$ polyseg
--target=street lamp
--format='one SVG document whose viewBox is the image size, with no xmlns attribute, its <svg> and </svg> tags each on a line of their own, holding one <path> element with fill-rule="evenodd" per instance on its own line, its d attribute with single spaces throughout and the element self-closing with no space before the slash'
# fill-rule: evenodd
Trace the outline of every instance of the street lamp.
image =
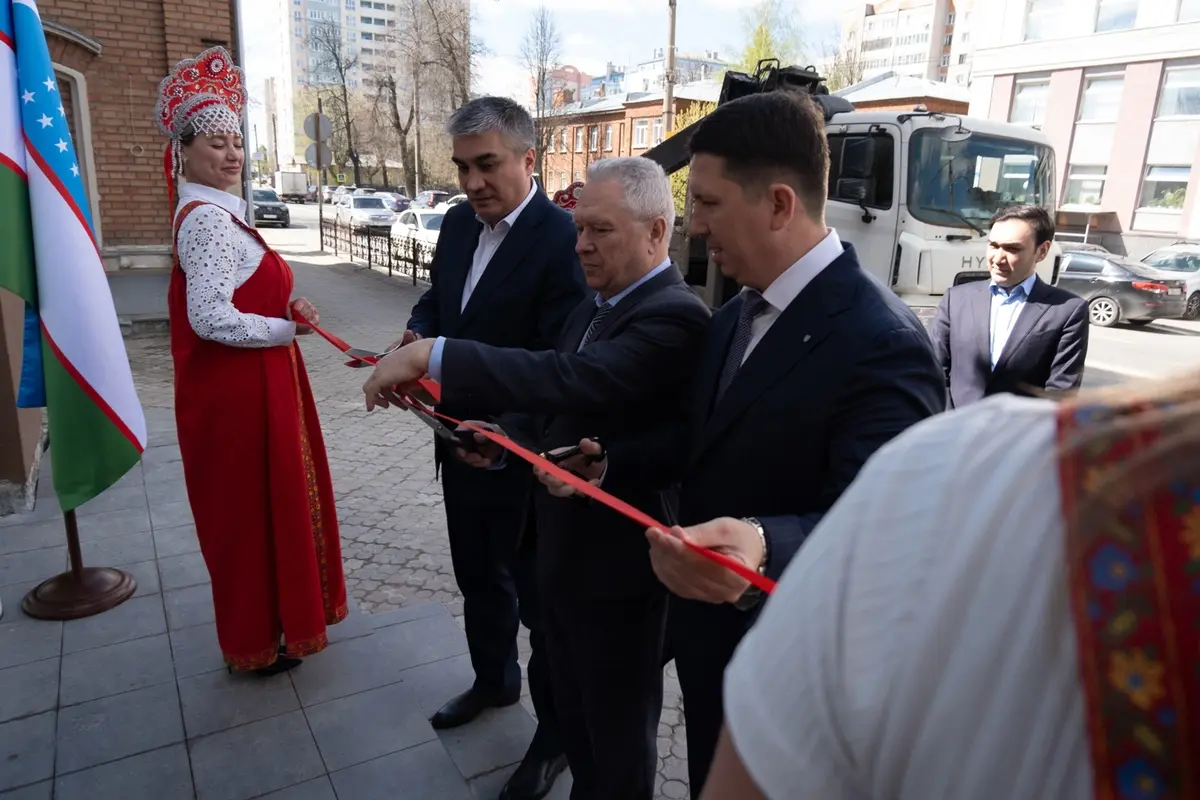
<svg viewBox="0 0 1200 800">
<path fill-rule="evenodd" d="M 668 44 L 666 53 L 664 106 L 663 110 L 664 122 L 664 136 L 668 135 L 673 131 L 674 119 L 674 87 L 676 79 L 675 68 L 675 39 L 676 17 L 676 0 L 668 0 L 669 15 L 668 28 Z"/>
</svg>

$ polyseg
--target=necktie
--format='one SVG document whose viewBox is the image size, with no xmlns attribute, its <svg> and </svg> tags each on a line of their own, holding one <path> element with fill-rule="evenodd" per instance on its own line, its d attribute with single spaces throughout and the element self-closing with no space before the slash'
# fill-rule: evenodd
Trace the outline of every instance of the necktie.
<svg viewBox="0 0 1200 800">
<path fill-rule="evenodd" d="M 597 309 L 591 321 L 580 342 L 577 352 L 583 348 L 589 342 L 599 329 L 608 315 L 614 310 L 612 305 L 606 303 Z"/>
<path fill-rule="evenodd" d="M 759 292 L 746 289 L 743 293 L 743 302 L 724 365 L 721 372 L 714 404 L 718 402 L 728 388 L 741 366 L 746 350 L 751 339 L 751 326 L 754 319 L 767 308 L 768 304 Z"/>
</svg>

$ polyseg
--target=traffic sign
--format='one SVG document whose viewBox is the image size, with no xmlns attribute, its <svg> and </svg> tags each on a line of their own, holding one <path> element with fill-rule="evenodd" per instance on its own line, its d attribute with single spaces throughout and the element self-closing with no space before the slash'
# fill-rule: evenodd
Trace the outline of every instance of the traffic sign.
<svg viewBox="0 0 1200 800">
<path fill-rule="evenodd" d="M 340 183 L 344 183 L 346 179 L 346 175 L 343 173 L 338 173 L 336 176 L 336 180 Z"/>
<path fill-rule="evenodd" d="M 304 121 L 303 126 L 305 133 L 311 140 L 318 141 L 326 141 L 332 136 L 332 125 L 329 119 L 322 114 L 314 113 L 307 116 Z"/>
<path fill-rule="evenodd" d="M 331 150 L 328 145 L 323 142 L 319 144 L 314 142 L 307 147 L 305 153 L 305 160 L 309 167 L 316 168 L 324 168 L 332 165 L 333 155 Z M 317 157 L 318 155 L 317 148 L 320 147 L 320 164 L 318 164 Z"/>
</svg>

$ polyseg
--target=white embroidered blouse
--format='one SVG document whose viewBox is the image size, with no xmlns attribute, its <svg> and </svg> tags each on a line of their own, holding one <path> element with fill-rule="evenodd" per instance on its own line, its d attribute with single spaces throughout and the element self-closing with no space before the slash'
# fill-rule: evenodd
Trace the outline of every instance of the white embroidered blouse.
<svg viewBox="0 0 1200 800">
<path fill-rule="evenodd" d="M 196 184 L 181 183 L 176 214 L 191 201 L 202 201 L 208 204 L 194 209 L 182 222 L 175 244 L 180 266 L 186 276 L 188 320 L 193 329 L 200 338 L 236 347 L 269 347 L 289 344 L 295 336 L 295 323 L 286 319 L 242 313 L 232 303 L 233 292 L 253 275 L 266 251 L 262 244 L 229 215 L 243 217 L 245 210 L 245 201 L 229 193 Z"/>
</svg>

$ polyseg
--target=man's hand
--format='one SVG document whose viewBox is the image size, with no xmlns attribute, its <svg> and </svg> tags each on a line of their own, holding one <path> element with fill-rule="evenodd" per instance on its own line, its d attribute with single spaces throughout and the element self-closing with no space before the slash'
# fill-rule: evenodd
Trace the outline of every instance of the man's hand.
<svg viewBox="0 0 1200 800">
<path fill-rule="evenodd" d="M 389 345 L 386 352 L 391 352 L 419 340 L 424 339 L 421 335 L 409 329 L 404 332 L 402 337 Z"/>
<path fill-rule="evenodd" d="M 653 528 L 647 530 L 652 566 L 659 580 L 671 591 L 680 597 L 719 604 L 736 602 L 749 586 L 748 581 L 694 552 L 684 544 L 685 540 L 701 547 L 716 551 L 742 562 L 751 570 L 758 570 L 763 558 L 763 544 L 757 530 L 750 524 L 733 518 L 723 517 L 699 525 L 686 528 L 673 527 L 669 533 Z"/>
<path fill-rule="evenodd" d="M 319 315 L 315 307 L 305 298 L 301 297 L 293 300 L 289 305 L 286 314 L 286 318 L 290 320 L 293 319 L 293 314 L 299 314 L 313 324 L 319 324 Z M 312 334 L 312 329 L 309 325 L 301 323 L 296 323 L 296 334 L 301 335 Z"/>
<path fill-rule="evenodd" d="M 491 468 L 498 460 L 504 451 L 502 447 L 496 444 L 479 433 L 472 433 L 476 446 L 476 451 L 469 451 L 461 447 L 455 447 L 453 451 L 457 459 L 471 466 L 483 469 Z M 470 420 L 469 424 L 479 428 L 492 431 L 504 435 L 504 431 L 496 424 L 474 420 Z M 456 432 L 465 432 L 469 430 L 465 425 L 457 427 Z"/>
<path fill-rule="evenodd" d="M 435 340 L 422 340 L 399 349 L 380 360 L 377 364 L 371 376 L 364 385 L 363 390 L 366 397 L 366 407 L 369 412 L 378 406 L 386 408 L 392 405 L 407 406 L 394 390 L 398 386 L 415 381 L 425 376 L 428 370 L 430 354 Z"/>
<path fill-rule="evenodd" d="M 601 445 L 594 440 L 584 438 L 579 443 L 580 454 L 558 462 L 558 466 L 583 478 L 593 485 L 599 485 L 600 478 L 604 475 L 607 463 L 605 459 L 589 462 L 585 456 L 598 456 L 602 451 Z M 540 469 L 535 467 L 534 472 L 538 479 L 545 485 L 552 496 L 559 497 L 570 497 L 577 493 L 574 488 Z M 563 447 L 550 451 L 552 455 L 559 453 L 571 448 Z"/>
</svg>

